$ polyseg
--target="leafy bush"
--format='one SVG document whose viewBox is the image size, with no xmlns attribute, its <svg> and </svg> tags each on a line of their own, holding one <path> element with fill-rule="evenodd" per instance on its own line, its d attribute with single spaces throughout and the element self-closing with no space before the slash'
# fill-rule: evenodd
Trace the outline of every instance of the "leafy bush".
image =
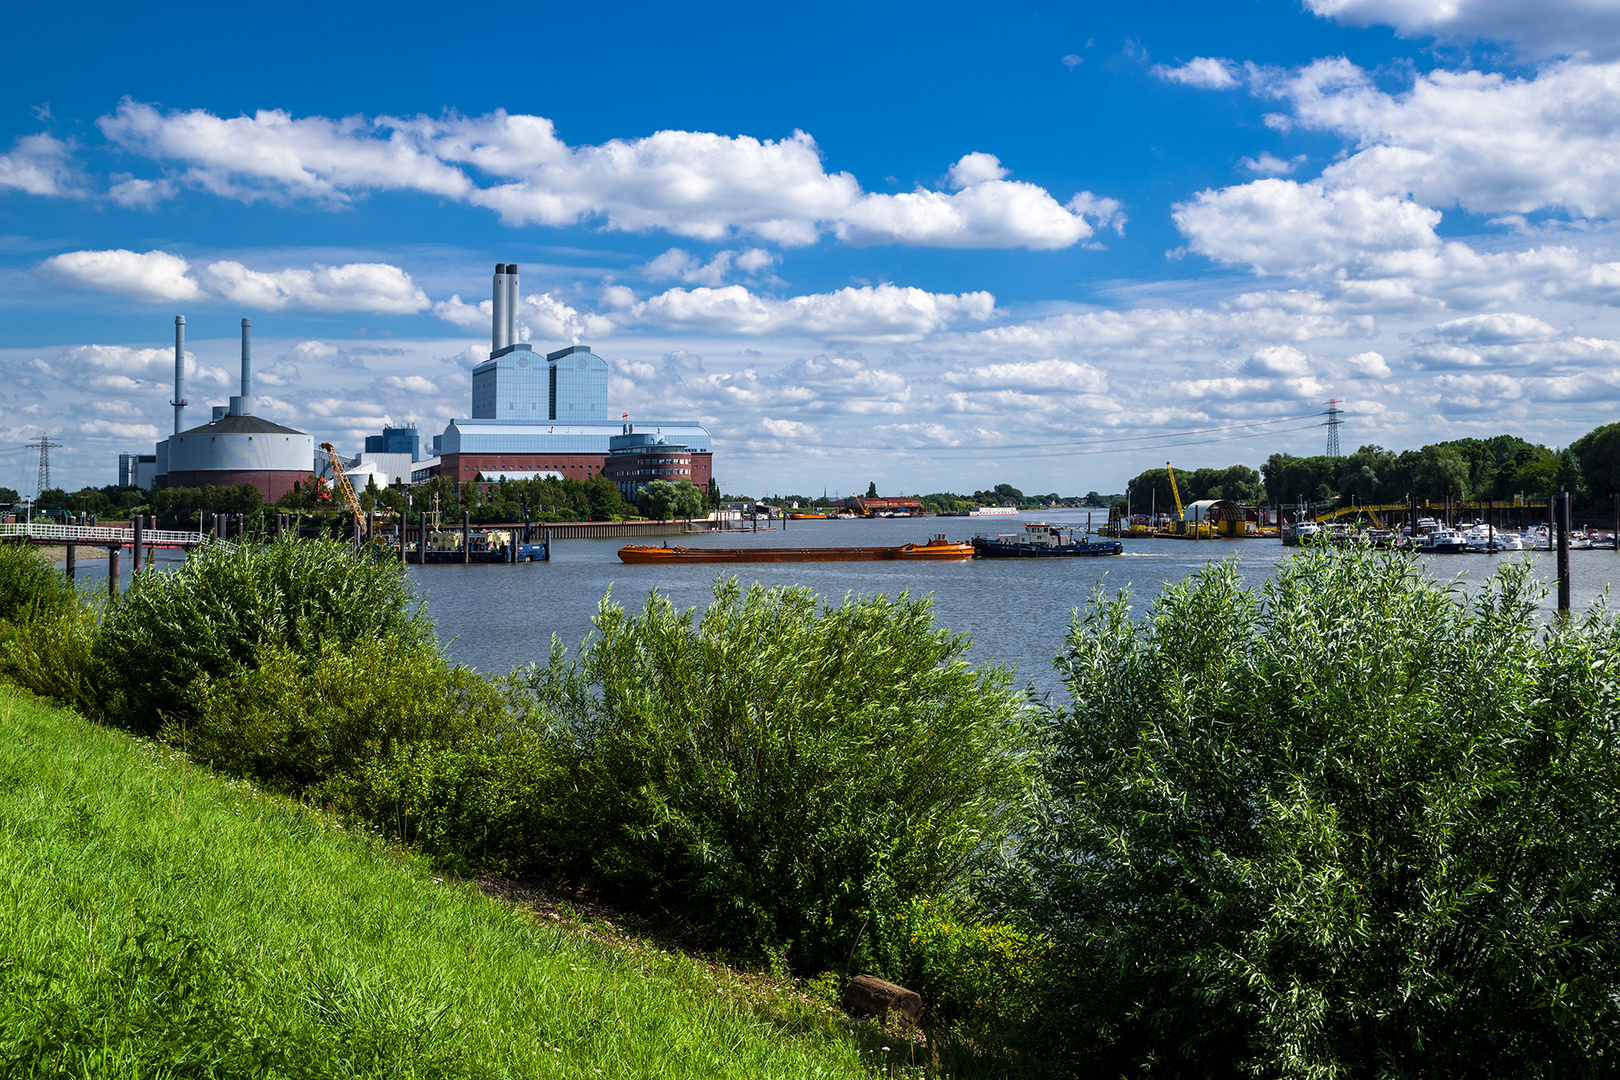
<svg viewBox="0 0 1620 1080">
<path fill-rule="evenodd" d="M 1570 626 L 1538 629 L 1538 590 L 1526 564 L 1508 565 L 1468 598 L 1402 556 L 1315 550 L 1292 559 L 1258 593 L 1244 590 L 1233 564 L 1218 564 L 1163 592 L 1140 623 L 1132 620 L 1126 598 L 1099 601 L 1073 626 L 1061 667 L 1076 704 L 1060 718 L 1050 776 L 1055 802 L 1029 852 L 1038 883 L 1033 910 L 1067 955 L 1051 969 L 1046 1045 L 1103 1074 L 1138 1071 L 1301 1076 L 1568 1075 L 1620 1055 L 1620 891 L 1620 718 L 1614 695 L 1619 626 L 1602 612 Z"/>
<path fill-rule="evenodd" d="M 234 775 L 250 777 L 279 792 L 309 792 L 330 784 L 342 788 L 370 762 L 387 759 L 404 747 L 424 741 L 450 743 L 475 735 L 503 710 L 493 684 L 469 670 L 447 664 L 436 647 L 387 638 L 344 641 L 326 637 L 305 654 L 284 641 L 265 642 L 255 650 L 253 662 L 220 675 L 201 673 L 186 693 L 187 708 L 163 727 L 163 737 L 212 767 Z"/>
<path fill-rule="evenodd" d="M 22 623 L 0 622 L 0 678 L 65 704 L 85 716 L 94 717 L 101 713 L 100 687 L 92 654 L 100 613 L 93 603 L 79 602 L 67 607 L 38 614 Z"/>
<path fill-rule="evenodd" d="M 842 966 L 872 941 L 880 908 L 960 888 L 973 868 L 1005 839 L 1010 817 L 1034 769 L 1028 718 L 1002 667 L 971 668 L 961 659 L 966 639 L 934 628 L 929 599 L 858 597 L 832 608 L 805 588 L 741 589 L 734 579 L 716 583 L 715 601 L 698 622 L 655 593 L 637 617 L 605 600 L 576 661 L 564 661 L 559 651 L 529 678 L 543 709 L 556 715 L 556 834 L 549 847 L 610 894 L 686 919 L 708 940 L 747 952 L 783 954 L 800 971 Z"/>
<path fill-rule="evenodd" d="M 202 676 L 219 677 L 255 664 L 262 648 L 281 646 L 301 656 L 315 655 L 327 641 L 345 643 L 394 637 L 405 647 L 430 645 L 433 627 L 417 609 L 417 596 L 398 563 L 356 559 L 347 544 L 325 541 L 299 541 L 287 536 L 269 545 L 207 546 L 193 553 L 175 572 L 136 575 L 129 589 L 108 610 L 93 653 L 104 678 L 108 712 L 114 719 L 140 732 L 156 733 L 165 715 L 185 719 L 188 688 Z"/>
<path fill-rule="evenodd" d="M 24 624 L 39 616 L 57 615 L 71 608 L 78 601 L 75 589 L 62 573 L 38 557 L 35 548 L 22 544 L 0 544 L 0 619 L 16 624 Z"/>
</svg>

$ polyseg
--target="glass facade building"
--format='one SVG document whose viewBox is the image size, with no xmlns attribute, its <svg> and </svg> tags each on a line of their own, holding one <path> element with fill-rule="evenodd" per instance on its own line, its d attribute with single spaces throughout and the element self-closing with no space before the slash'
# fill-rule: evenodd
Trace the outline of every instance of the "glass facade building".
<svg viewBox="0 0 1620 1080">
<path fill-rule="evenodd" d="M 496 351 L 488 361 L 473 370 L 472 418 L 514 422 L 599 422 L 607 420 L 608 368 L 606 361 L 592 352 L 590 346 L 576 345 L 541 357 L 525 342 Z"/>
</svg>

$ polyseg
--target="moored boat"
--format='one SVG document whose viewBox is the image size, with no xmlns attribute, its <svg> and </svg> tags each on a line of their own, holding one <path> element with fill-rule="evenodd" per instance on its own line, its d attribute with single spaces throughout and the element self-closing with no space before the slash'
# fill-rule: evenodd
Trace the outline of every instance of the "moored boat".
<svg viewBox="0 0 1620 1080">
<path fill-rule="evenodd" d="M 947 541 L 943 535 L 937 535 L 924 544 L 910 544 L 894 547 L 793 548 L 788 547 L 724 548 L 636 545 L 628 545 L 620 549 L 619 556 L 623 562 L 638 564 L 711 562 L 718 563 L 857 561 L 917 560 L 928 561 L 970 560 L 975 553 L 972 543 Z"/>
<path fill-rule="evenodd" d="M 1027 523 L 1023 534 L 1003 534 L 993 538 L 977 537 L 972 541 L 974 557 L 982 558 L 1094 557 L 1116 555 L 1123 553 L 1123 544 L 1117 540 L 1092 541 L 1084 537 L 1076 539 L 1076 530 L 1066 530 L 1044 523 Z"/>
</svg>

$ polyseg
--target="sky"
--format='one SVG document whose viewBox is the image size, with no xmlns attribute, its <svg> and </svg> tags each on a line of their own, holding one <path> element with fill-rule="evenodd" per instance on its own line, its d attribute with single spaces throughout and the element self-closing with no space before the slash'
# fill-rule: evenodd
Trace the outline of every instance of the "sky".
<svg viewBox="0 0 1620 1080">
<path fill-rule="evenodd" d="M 417 423 L 426 438 L 470 410 L 470 370 L 488 354 L 490 277 L 497 261 L 521 267 L 520 334 L 542 351 L 586 343 L 610 362 L 609 409 L 640 423 L 698 418 L 714 435 L 716 475 L 732 493 L 966 492 L 1007 482 L 1029 492 L 1117 492 L 1143 468 L 1259 465 L 1272 452 L 1323 453 L 1327 401 L 1344 409 L 1341 445 L 1400 448 L 1507 431 L 1558 447 L 1615 418 L 1620 398 L 1620 0 L 1246 0 L 1212 3 L 864 3 L 736 4 L 330 5 L 81 4 L 8 8 L 0 59 L 0 485 L 34 491 L 39 458 L 25 443 L 50 435 L 53 486 L 114 483 L 119 451 L 149 452 L 172 428 L 173 316 L 187 317 L 190 423 L 237 391 L 240 319 L 252 318 L 258 412 L 352 451 L 386 424 Z"/>
</svg>

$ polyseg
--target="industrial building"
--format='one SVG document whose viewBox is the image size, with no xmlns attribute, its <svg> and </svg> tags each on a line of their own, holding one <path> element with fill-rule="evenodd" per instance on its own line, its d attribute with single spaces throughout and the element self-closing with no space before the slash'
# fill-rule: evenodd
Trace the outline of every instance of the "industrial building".
<svg viewBox="0 0 1620 1080">
<path fill-rule="evenodd" d="M 684 479 L 706 490 L 712 477 L 712 443 L 709 431 L 694 421 L 659 421 L 630 425 L 608 418 L 608 364 L 587 345 L 575 345 L 543 355 L 518 338 L 519 278 L 516 264 L 497 264 L 493 282 L 491 357 L 473 370 L 472 417 L 453 420 L 432 443 L 437 463 L 424 470 L 427 476 L 445 476 L 457 483 L 489 484 L 546 475 L 583 480 L 606 471 L 628 496 L 651 479 Z"/>
<path fill-rule="evenodd" d="M 310 435 L 254 415 L 251 367 L 251 319 L 241 320 L 241 394 L 230 398 L 229 407 L 215 407 L 209 423 L 189 429 L 184 428 L 185 392 L 184 355 L 185 317 L 175 316 L 175 346 L 174 434 L 156 446 L 155 486 L 171 488 L 251 484 L 265 501 L 273 502 L 290 492 L 296 483 L 309 478 L 314 457 L 314 441 Z"/>
</svg>

